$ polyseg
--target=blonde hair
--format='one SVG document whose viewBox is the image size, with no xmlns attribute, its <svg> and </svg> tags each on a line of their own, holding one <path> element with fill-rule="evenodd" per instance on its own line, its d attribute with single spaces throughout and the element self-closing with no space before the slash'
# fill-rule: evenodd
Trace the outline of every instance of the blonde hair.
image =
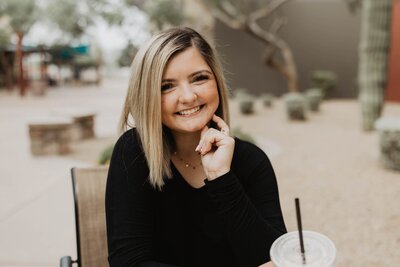
<svg viewBox="0 0 400 267">
<path fill-rule="evenodd" d="M 161 189 L 164 184 L 164 177 L 171 177 L 172 173 L 170 165 L 170 155 L 172 147 L 174 143 L 168 129 L 162 125 L 161 100 L 161 84 L 164 69 L 171 57 L 191 47 L 196 47 L 212 70 L 216 80 L 217 84 L 220 102 L 216 114 L 224 119 L 229 126 L 228 95 L 227 88 L 221 65 L 217 56 L 216 52 L 200 34 L 192 29 L 188 28 L 173 28 L 161 32 L 156 35 L 145 45 L 139 50 L 134 59 L 131 66 L 131 75 L 127 94 L 120 122 L 120 130 L 124 131 L 131 127 L 135 126 L 137 130 L 143 151 L 145 155 L 149 169 L 149 182 L 156 188 Z M 134 121 L 134 126 L 129 121 L 131 115 Z"/>
</svg>

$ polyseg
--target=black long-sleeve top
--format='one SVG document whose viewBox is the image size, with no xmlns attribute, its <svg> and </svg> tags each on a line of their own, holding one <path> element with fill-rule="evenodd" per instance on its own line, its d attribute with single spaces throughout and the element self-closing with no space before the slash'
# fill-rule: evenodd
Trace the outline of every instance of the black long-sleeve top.
<svg viewBox="0 0 400 267">
<path fill-rule="evenodd" d="M 286 230 L 280 206 L 277 183 L 273 169 L 265 153 L 254 145 L 236 138 L 233 158 L 230 172 L 211 181 L 205 180 L 205 186 L 197 189 L 189 185 L 171 162 L 173 177 L 167 179 L 161 191 L 152 187 L 148 180 L 149 171 L 135 128 L 124 133 L 116 143 L 110 163 L 106 193 L 106 214 L 109 261 L 111 267 L 124 266 L 191 266 L 211 267 L 216 266 L 234 266 L 253 267 L 269 261 L 269 250 L 274 240 L 287 231 Z"/>
</svg>

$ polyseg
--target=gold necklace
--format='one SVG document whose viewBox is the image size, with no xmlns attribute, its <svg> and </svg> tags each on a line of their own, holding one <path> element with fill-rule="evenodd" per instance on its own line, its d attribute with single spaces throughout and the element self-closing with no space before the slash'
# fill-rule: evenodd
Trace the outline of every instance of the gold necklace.
<svg viewBox="0 0 400 267">
<path fill-rule="evenodd" d="M 183 159 L 177 152 L 178 151 L 176 151 L 172 153 L 176 156 L 177 156 L 180 161 L 183 162 L 185 167 L 188 168 L 190 167 L 191 168 L 194 170 L 196 170 L 196 167 L 202 166 L 201 160 L 200 163 L 198 166 L 191 164 Z"/>
</svg>

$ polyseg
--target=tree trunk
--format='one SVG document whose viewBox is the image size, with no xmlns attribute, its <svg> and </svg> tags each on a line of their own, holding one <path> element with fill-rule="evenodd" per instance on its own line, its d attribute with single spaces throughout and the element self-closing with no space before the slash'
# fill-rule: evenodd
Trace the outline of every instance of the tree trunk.
<svg viewBox="0 0 400 267">
<path fill-rule="evenodd" d="M 255 37 L 260 40 L 268 46 L 273 46 L 271 53 L 267 53 L 266 57 L 264 60 L 265 63 L 273 68 L 278 72 L 288 79 L 288 88 L 290 92 L 298 92 L 298 77 L 296 65 L 292 52 L 290 48 L 286 43 L 286 42 L 279 38 L 275 35 L 269 33 L 260 28 L 256 23 L 251 23 L 244 29 L 249 33 Z M 277 49 L 281 52 L 284 61 L 284 65 L 274 59 L 274 50 Z"/>
<path fill-rule="evenodd" d="M 1 64 L 3 71 L 4 69 L 5 77 L 5 84 L 7 89 L 10 90 L 12 89 L 12 66 L 10 66 L 9 62 L 6 56 L 4 51 L 1 51 L 0 54 L 0 66 Z"/>
<path fill-rule="evenodd" d="M 362 126 L 364 130 L 369 131 L 373 130 L 375 121 L 380 117 L 384 103 L 384 91 L 387 78 L 387 63 L 389 43 L 390 16 L 391 4 L 392 0 L 364 0 L 362 4 L 362 21 L 361 36 L 359 52 L 359 68 L 358 72 L 359 100 L 361 105 L 362 117 Z"/>
<path fill-rule="evenodd" d="M 22 44 L 23 37 L 23 33 L 21 31 L 17 31 L 17 35 L 18 39 L 16 48 L 15 57 L 16 67 L 17 65 L 18 71 L 19 81 L 18 81 L 20 88 L 20 94 L 21 96 L 25 96 L 26 92 L 26 85 L 24 79 L 23 57 Z"/>
</svg>

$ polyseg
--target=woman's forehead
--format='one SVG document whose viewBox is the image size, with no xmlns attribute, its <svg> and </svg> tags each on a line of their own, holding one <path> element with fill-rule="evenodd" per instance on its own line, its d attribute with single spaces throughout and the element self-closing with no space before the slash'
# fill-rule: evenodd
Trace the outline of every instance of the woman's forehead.
<svg viewBox="0 0 400 267">
<path fill-rule="evenodd" d="M 169 59 L 164 69 L 163 77 L 166 78 L 171 75 L 175 75 L 176 73 L 191 72 L 197 72 L 201 70 L 206 70 L 211 71 L 210 67 L 203 57 L 198 49 L 194 47 L 191 47 L 179 53 L 178 53 Z"/>
</svg>

